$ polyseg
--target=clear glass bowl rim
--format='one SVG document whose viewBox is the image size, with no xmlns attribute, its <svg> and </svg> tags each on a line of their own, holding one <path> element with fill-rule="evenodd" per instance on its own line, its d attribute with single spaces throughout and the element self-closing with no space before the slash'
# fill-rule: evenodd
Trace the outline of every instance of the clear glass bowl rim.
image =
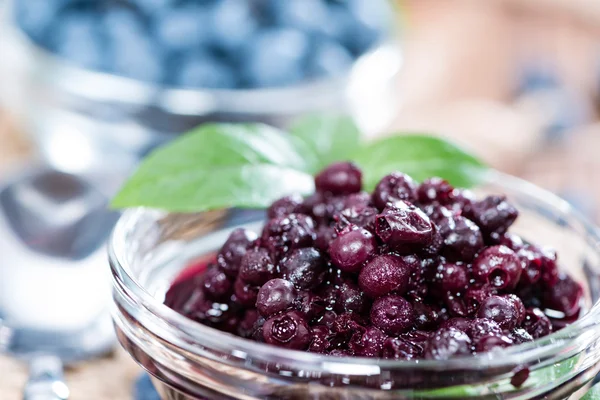
<svg viewBox="0 0 600 400">
<path fill-rule="evenodd" d="M 194 346 L 190 346 L 190 342 L 181 338 L 183 333 L 189 340 L 198 342 L 208 349 L 215 348 L 230 352 L 244 352 L 250 357 L 254 356 L 271 359 L 283 363 L 314 365 L 315 369 L 340 370 L 349 370 L 351 366 L 363 371 L 371 367 L 392 370 L 443 370 L 472 369 L 476 366 L 482 368 L 492 368 L 522 364 L 552 356 L 568 348 L 580 337 L 583 343 L 578 343 L 577 348 L 582 349 L 594 342 L 600 335 L 600 329 L 596 328 L 600 321 L 600 300 L 595 303 L 584 316 L 572 324 L 550 335 L 531 342 L 480 355 L 459 357 L 448 360 L 416 360 L 408 361 L 379 359 L 359 357 L 339 357 L 286 349 L 241 338 L 198 323 L 187 318 L 168 307 L 149 293 L 131 273 L 126 261 L 127 249 L 126 237 L 140 219 L 148 213 L 155 213 L 157 217 L 166 214 L 155 210 L 136 208 L 126 210 L 118 222 L 110 239 L 108 249 L 114 288 L 135 305 L 144 308 L 154 316 L 160 319 L 160 329 L 168 331 L 152 332 L 161 338 L 167 332 L 169 341 L 174 345 L 194 354 Z M 566 202 L 555 195 L 524 180 L 496 171 L 490 171 L 482 175 L 482 184 L 489 183 L 510 189 L 551 207 L 581 224 L 587 233 L 588 238 L 593 240 L 596 253 L 600 253 L 600 229 L 588 222 L 586 218 Z M 145 326 L 147 330 L 153 331 L 152 327 Z"/>
</svg>

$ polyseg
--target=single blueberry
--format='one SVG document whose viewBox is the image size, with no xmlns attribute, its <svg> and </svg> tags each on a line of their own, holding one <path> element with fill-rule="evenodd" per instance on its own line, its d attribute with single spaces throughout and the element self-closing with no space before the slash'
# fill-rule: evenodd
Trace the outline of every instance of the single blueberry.
<svg viewBox="0 0 600 400">
<path fill-rule="evenodd" d="M 102 26 L 98 11 L 90 7 L 71 8 L 61 14 L 60 18 L 56 18 L 50 30 L 52 33 L 52 38 L 50 38 L 50 49 L 59 55 L 80 66 L 92 69 L 101 70 L 105 68 L 106 62 L 105 44 L 102 35 Z"/>
<path fill-rule="evenodd" d="M 382 40 L 384 34 L 390 25 L 390 11 L 389 6 L 386 1 L 360 0 L 348 0 L 348 6 L 351 13 L 355 20 L 352 28 L 346 32 L 347 46 L 356 54 L 361 54 L 373 47 L 377 42 Z"/>
<path fill-rule="evenodd" d="M 362 174 L 358 166 L 350 162 L 338 162 L 330 165 L 319 173 L 315 178 L 315 186 L 317 191 L 321 193 L 328 193 L 334 195 L 346 195 L 359 192 L 362 187 Z"/>
<path fill-rule="evenodd" d="M 161 44 L 165 50 L 189 52 L 196 49 L 212 40 L 211 25 L 211 13 L 206 8 L 196 4 L 188 4 L 157 14 L 153 26 L 153 32 L 157 42 Z"/>
<path fill-rule="evenodd" d="M 411 177 L 405 174 L 398 172 L 393 172 L 380 180 L 372 194 L 373 203 L 379 210 L 383 210 L 389 203 L 394 203 L 398 201 L 402 201 L 415 202 L 417 198 L 417 185 Z"/>
<path fill-rule="evenodd" d="M 159 82 L 163 79 L 163 57 L 161 51 L 150 39 L 143 23 L 137 14 L 130 9 L 122 8 L 115 8 L 106 13 L 103 24 L 107 38 L 109 70 L 115 74 L 154 83 Z"/>
<path fill-rule="evenodd" d="M 257 29 L 258 23 L 253 12 L 251 2 L 235 0 L 223 0 L 215 3 L 211 10 L 211 28 L 215 46 L 230 52 L 230 54 L 235 55 L 239 49 Z"/>
<path fill-rule="evenodd" d="M 300 31 L 288 28 L 269 28 L 261 31 L 249 39 L 243 51 L 244 55 L 244 73 L 247 84 L 252 87 L 271 87 L 291 85 L 297 83 L 305 77 L 304 64 L 310 50 L 309 41 L 306 35 Z"/>
<path fill-rule="evenodd" d="M 217 262 L 219 266 L 228 276 L 233 277 L 237 276 L 240 266 L 241 260 L 256 238 L 256 234 L 250 231 L 239 228 L 233 231 L 221 248 L 217 256 Z"/>
<path fill-rule="evenodd" d="M 327 5 L 321 0 L 267 0 L 267 7 L 266 12 L 272 23 L 282 27 L 291 27 L 309 32 L 326 32 L 328 23 L 330 23 Z"/>
<path fill-rule="evenodd" d="M 263 327 L 263 335 L 266 342 L 270 344 L 291 349 L 302 350 L 306 349 L 309 345 L 311 341 L 311 330 L 308 324 L 301 314 L 296 311 L 289 311 L 289 312 L 271 317 L 265 323 Z"/>
<path fill-rule="evenodd" d="M 340 76 L 349 70 L 355 58 L 342 45 L 328 39 L 320 39 L 314 48 L 308 63 L 307 72 L 310 77 L 316 78 Z"/>
</svg>

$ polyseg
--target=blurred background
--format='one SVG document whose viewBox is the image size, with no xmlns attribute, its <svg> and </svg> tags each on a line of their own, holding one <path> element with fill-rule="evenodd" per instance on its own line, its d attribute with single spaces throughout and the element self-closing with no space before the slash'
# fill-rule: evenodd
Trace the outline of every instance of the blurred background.
<svg viewBox="0 0 600 400">
<path fill-rule="evenodd" d="M 369 136 L 413 131 L 430 132 L 451 138 L 479 155 L 497 169 L 525 178 L 562 196 L 591 218 L 598 220 L 600 152 L 600 34 L 600 4 L 588 0 L 105 0 L 0 0 L 0 180 L 38 160 L 64 171 L 85 174 L 109 171 L 111 178 L 101 182 L 109 194 L 146 152 L 204 121 L 261 121 L 281 126 L 307 112 L 330 110 L 350 113 Z M 74 399 L 131 399 L 131 384 L 139 372 L 125 356 L 120 353 L 67 371 Z M 0 356 L 0 398 L 18 399 L 27 374 L 22 366 Z M 106 386 L 98 376 L 105 376 L 114 384 Z"/>
</svg>

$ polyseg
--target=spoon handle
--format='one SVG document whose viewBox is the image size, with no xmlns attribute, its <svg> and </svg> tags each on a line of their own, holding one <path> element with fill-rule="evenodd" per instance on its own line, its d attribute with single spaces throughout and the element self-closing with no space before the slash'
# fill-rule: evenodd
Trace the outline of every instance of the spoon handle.
<svg viewBox="0 0 600 400">
<path fill-rule="evenodd" d="M 40 355 L 31 360 L 29 366 L 29 378 L 24 389 L 23 400 L 66 400 L 69 396 L 69 390 L 63 379 L 63 366 L 61 360 L 57 357 L 50 355 Z"/>
</svg>

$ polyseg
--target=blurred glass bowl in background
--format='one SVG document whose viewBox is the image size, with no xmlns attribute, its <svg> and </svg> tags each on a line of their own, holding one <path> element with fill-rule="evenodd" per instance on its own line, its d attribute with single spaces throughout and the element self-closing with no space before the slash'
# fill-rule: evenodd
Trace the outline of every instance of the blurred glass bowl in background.
<svg viewBox="0 0 600 400">
<path fill-rule="evenodd" d="M 25 127 L 37 141 L 43 156 L 54 166 L 72 172 L 136 162 L 139 156 L 175 135 L 206 121 L 260 121 L 283 127 L 293 118 L 305 113 L 325 110 L 347 112 L 353 115 L 363 130 L 373 132 L 384 128 L 394 116 L 397 87 L 393 84 L 402 62 L 393 9 L 386 0 L 350 0 L 343 2 L 328 0 L 293 1 L 259 0 L 247 1 L 227 0 L 175 3 L 171 1 L 135 0 L 127 3 L 25 0 L 12 3 L 3 44 L 12 54 L 13 73 L 3 76 L 21 97 L 9 99 L 9 105 L 25 123 Z"/>
</svg>

